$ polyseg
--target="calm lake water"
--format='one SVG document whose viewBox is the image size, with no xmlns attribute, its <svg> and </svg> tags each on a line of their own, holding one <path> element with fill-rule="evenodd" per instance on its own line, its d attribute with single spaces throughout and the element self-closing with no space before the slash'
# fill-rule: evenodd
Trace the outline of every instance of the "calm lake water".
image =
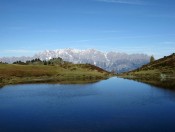
<svg viewBox="0 0 175 132">
<path fill-rule="evenodd" d="M 110 79 L 91 84 L 78 85 L 46 84 L 36 84 L 14 85 L 6 86 L 0 89 L 0 132 L 76 132 L 146 132 L 171 132 L 175 131 L 175 92 L 159 88 L 146 84 L 119 78 L 110 78 Z"/>
</svg>

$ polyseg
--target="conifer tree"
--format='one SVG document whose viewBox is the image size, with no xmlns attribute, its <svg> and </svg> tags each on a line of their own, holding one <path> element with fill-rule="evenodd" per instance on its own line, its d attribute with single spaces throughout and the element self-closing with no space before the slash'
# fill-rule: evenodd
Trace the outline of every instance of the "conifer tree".
<svg viewBox="0 0 175 132">
<path fill-rule="evenodd" d="M 152 55 L 150 58 L 150 63 L 154 62 L 155 60 L 154 56 Z"/>
</svg>

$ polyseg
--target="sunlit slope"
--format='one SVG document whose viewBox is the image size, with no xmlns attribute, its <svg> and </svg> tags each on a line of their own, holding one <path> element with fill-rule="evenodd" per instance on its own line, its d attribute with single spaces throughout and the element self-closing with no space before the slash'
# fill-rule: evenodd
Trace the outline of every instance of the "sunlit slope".
<svg viewBox="0 0 175 132">
<path fill-rule="evenodd" d="M 107 78 L 110 76 L 110 73 L 98 67 L 88 64 L 81 64 L 63 63 L 65 64 L 53 65 L 47 65 L 37 64 L 33 65 L 29 64 L 30 65 L 10 64 L 0 64 L 0 85 L 7 84 L 25 83 L 40 82 L 54 82 L 58 83 L 64 81 L 85 81 L 98 80 L 102 79 Z"/>
</svg>

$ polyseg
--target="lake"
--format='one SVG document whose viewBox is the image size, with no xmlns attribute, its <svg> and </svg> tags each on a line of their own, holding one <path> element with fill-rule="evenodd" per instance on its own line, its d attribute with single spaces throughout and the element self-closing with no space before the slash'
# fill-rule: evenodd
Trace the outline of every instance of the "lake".
<svg viewBox="0 0 175 132">
<path fill-rule="evenodd" d="M 126 132 L 130 131 L 137 132 L 153 132 L 157 131 L 162 132 L 171 132 L 175 131 L 175 91 L 163 89 L 139 82 L 113 77 L 113 78 L 90 84 L 49 84 L 32 84 L 8 85 L 0 89 L 0 132 L 76 132 Z"/>
</svg>

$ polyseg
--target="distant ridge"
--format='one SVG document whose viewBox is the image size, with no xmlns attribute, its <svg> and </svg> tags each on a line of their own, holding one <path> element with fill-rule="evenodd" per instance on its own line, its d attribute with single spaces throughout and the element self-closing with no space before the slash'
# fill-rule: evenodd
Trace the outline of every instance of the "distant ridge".
<svg viewBox="0 0 175 132">
<path fill-rule="evenodd" d="M 0 61 L 10 63 L 12 63 L 19 60 L 22 61 L 32 60 L 33 59 L 38 58 L 42 60 L 48 60 L 54 58 L 60 57 L 64 59 L 66 61 L 83 64 L 87 63 L 92 64 L 99 67 L 104 69 L 108 71 L 114 71 L 117 73 L 125 72 L 136 69 L 149 62 L 150 56 L 143 54 L 131 54 L 112 52 L 114 51 L 107 52 L 103 52 L 98 50 L 92 49 L 83 50 L 73 49 L 68 48 L 68 49 L 47 50 L 44 51 L 36 54 L 32 57 L 24 57 L 26 56 L 18 57 L 6 57 L 0 58 Z"/>
</svg>

